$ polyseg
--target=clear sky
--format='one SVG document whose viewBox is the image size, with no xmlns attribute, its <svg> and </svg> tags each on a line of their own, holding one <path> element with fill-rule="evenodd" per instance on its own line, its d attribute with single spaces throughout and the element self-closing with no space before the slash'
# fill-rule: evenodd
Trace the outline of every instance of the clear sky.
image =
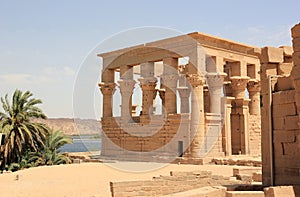
<svg viewBox="0 0 300 197">
<path fill-rule="evenodd" d="M 291 45 L 290 28 L 295 24 L 300 22 L 300 1 L 264 0 L 240 1 L 236 0 L 218 1 L 199 1 L 154 0 L 148 1 L 144 0 L 112 1 L 80 0 L 76 1 L 66 0 L 29 0 L 25 1 L 7 0 L 0 0 L 0 96 L 4 96 L 6 93 L 11 94 L 17 88 L 23 90 L 31 90 L 35 96 L 42 99 L 44 103 L 42 107 L 49 117 L 73 117 L 73 88 L 77 73 L 85 57 L 98 43 L 119 32 L 133 28 L 148 26 L 170 28 L 185 33 L 199 31 L 256 46 L 264 46 L 269 45 L 274 46 Z"/>
</svg>

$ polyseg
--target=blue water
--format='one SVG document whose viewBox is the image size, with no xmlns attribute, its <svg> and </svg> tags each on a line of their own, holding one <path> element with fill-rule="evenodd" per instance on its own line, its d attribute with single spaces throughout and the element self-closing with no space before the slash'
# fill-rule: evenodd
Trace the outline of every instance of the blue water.
<svg viewBox="0 0 300 197">
<path fill-rule="evenodd" d="M 101 138 L 97 139 L 93 139 L 82 137 L 83 138 L 75 137 L 73 139 L 73 144 L 67 144 L 63 146 L 60 150 L 62 152 L 81 152 L 96 151 L 100 151 L 101 149 Z"/>
</svg>

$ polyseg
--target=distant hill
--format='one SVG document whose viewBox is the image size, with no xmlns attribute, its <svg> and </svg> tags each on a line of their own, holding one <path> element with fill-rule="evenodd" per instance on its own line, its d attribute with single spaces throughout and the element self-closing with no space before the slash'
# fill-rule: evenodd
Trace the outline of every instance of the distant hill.
<svg viewBox="0 0 300 197">
<path fill-rule="evenodd" d="M 40 122 L 44 123 L 54 130 L 60 130 L 65 133 L 63 134 L 70 135 L 100 135 L 101 133 L 101 126 L 100 121 L 95 120 L 91 119 L 81 119 L 61 118 L 50 118 L 46 120 L 37 120 Z"/>
</svg>

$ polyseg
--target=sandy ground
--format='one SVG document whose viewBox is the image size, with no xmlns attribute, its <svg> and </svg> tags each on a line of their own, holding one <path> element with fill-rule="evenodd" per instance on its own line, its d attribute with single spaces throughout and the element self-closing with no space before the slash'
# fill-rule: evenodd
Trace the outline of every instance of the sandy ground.
<svg viewBox="0 0 300 197">
<path fill-rule="evenodd" d="M 97 163 L 83 163 L 81 164 L 75 164 L 55 166 L 48 167 L 48 166 L 33 168 L 20 171 L 8 174 L 0 174 L 0 196 L 9 196 L 7 197 L 16 196 L 21 197 L 26 196 L 30 197 L 37 196 L 56 196 L 78 196 L 82 197 L 89 196 L 103 196 L 107 197 L 111 196 L 109 188 L 109 181 L 140 180 L 150 179 L 154 176 L 165 175 L 169 175 L 169 171 L 184 171 L 205 170 L 209 170 L 216 174 L 232 176 L 232 169 L 237 166 L 198 165 L 181 165 L 171 164 L 159 169 L 141 173 L 120 171 L 105 164 Z M 158 165 L 155 163 L 144 163 L 122 162 L 118 165 L 131 166 L 134 168 L 141 167 L 142 169 Z M 243 167 L 239 166 L 239 168 L 250 168 L 248 167 Z"/>
</svg>

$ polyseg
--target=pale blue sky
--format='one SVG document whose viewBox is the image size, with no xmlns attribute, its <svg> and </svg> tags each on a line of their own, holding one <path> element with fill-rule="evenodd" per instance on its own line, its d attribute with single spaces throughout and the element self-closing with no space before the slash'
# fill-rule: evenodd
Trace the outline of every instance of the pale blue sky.
<svg viewBox="0 0 300 197">
<path fill-rule="evenodd" d="M 185 33 L 199 31 L 256 46 L 273 45 L 271 46 L 290 45 L 290 28 L 295 24 L 300 22 L 299 0 L 289 1 L 276 0 L 272 1 L 241 1 L 235 0 L 221 1 L 187 1 L 155 0 L 149 1 L 143 0 L 121 1 L 88 1 L 46 0 L 8 1 L 0 0 L 0 97 L 7 93 L 11 94 L 17 87 L 23 90 L 31 90 L 35 96 L 40 98 L 44 101 L 43 108 L 49 117 L 72 117 L 73 113 L 72 105 L 73 89 L 76 74 L 82 62 L 86 56 L 98 43 L 119 32 L 133 28 L 145 26 L 152 26 L 170 28 Z"/>
</svg>

